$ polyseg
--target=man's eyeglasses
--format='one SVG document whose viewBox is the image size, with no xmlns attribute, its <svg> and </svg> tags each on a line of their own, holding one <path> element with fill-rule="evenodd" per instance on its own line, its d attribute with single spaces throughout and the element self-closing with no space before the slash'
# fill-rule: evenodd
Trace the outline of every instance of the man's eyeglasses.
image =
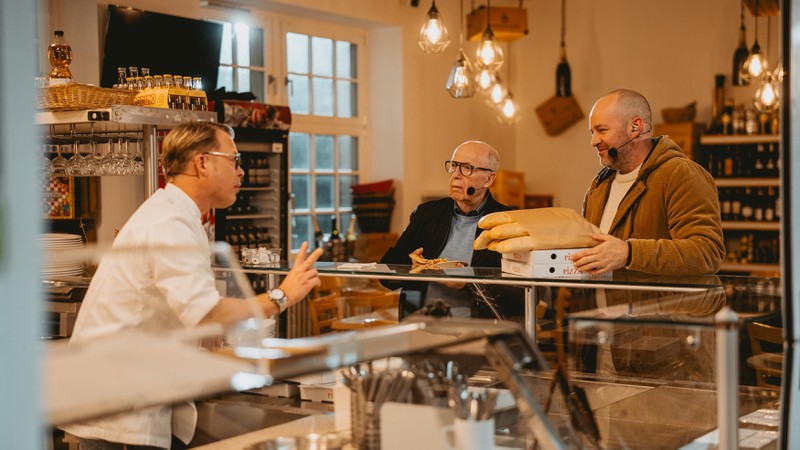
<svg viewBox="0 0 800 450">
<path fill-rule="evenodd" d="M 235 169 L 236 170 L 240 169 L 241 155 L 239 152 L 232 154 L 220 152 L 216 152 L 208 151 L 203 153 L 204 155 L 208 155 L 225 157 L 234 161 Z"/>
<path fill-rule="evenodd" d="M 492 169 L 484 168 L 480 167 L 476 167 L 468 163 L 463 163 L 455 161 L 445 161 L 445 168 L 448 174 L 452 174 L 457 169 L 459 170 L 462 176 L 468 177 L 472 175 L 475 170 L 494 172 Z"/>
</svg>

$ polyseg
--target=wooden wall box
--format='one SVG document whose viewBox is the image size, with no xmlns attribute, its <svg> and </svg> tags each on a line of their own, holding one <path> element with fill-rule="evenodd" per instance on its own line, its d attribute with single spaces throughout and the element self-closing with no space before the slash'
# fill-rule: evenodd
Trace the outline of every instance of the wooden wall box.
<svg viewBox="0 0 800 450">
<path fill-rule="evenodd" d="M 528 22 L 527 9 L 523 8 L 497 7 L 492 7 L 490 21 L 493 32 L 497 40 L 510 42 L 528 35 Z M 479 41 L 487 27 L 488 22 L 487 17 L 487 7 L 481 6 L 467 14 L 467 35 L 469 40 L 474 41 Z"/>
</svg>

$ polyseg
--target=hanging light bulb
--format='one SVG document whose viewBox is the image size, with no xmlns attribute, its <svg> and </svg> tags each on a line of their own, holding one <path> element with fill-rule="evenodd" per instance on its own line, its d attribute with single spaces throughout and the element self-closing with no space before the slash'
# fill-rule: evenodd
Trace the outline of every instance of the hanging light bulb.
<svg viewBox="0 0 800 450">
<path fill-rule="evenodd" d="M 758 41 L 758 0 L 756 0 L 755 3 L 754 13 L 755 17 L 755 26 L 754 24 L 755 33 L 754 42 L 749 55 L 742 66 L 740 74 L 746 83 L 750 83 L 751 81 L 758 80 L 768 71 L 768 63 L 766 58 L 762 53 Z"/>
<path fill-rule="evenodd" d="M 483 68 L 477 72 L 475 76 L 476 86 L 477 89 L 481 94 L 488 95 L 493 86 L 496 84 L 497 80 L 495 73 L 491 70 L 487 68 Z"/>
<path fill-rule="evenodd" d="M 782 60 L 779 58 L 776 66 L 772 74 L 773 79 L 779 83 L 783 83 L 784 73 L 784 68 L 782 64 Z"/>
<path fill-rule="evenodd" d="M 476 54 L 477 56 L 476 63 L 480 69 L 487 68 L 493 71 L 497 71 L 504 61 L 503 51 L 495 40 L 493 32 L 489 24 L 483 35 Z"/>
<path fill-rule="evenodd" d="M 743 64 L 740 74 L 747 83 L 760 79 L 768 70 L 768 64 L 760 50 L 760 47 L 756 41 L 753 46 L 750 54 Z"/>
<path fill-rule="evenodd" d="M 504 98 L 497 107 L 499 112 L 498 119 L 501 123 L 512 125 L 516 123 L 520 120 L 519 108 L 518 104 L 514 100 L 512 95 L 509 91 Z"/>
<path fill-rule="evenodd" d="M 486 103 L 491 107 L 497 107 L 503 100 L 507 94 L 507 89 L 503 85 L 499 77 L 497 77 L 494 85 L 490 89 Z"/>
<path fill-rule="evenodd" d="M 440 53 L 450 44 L 450 41 L 447 29 L 437 8 L 433 0 L 432 5 L 427 14 L 424 22 L 419 34 L 418 43 L 422 50 L 429 54 Z"/>
<path fill-rule="evenodd" d="M 472 97 L 475 93 L 474 73 L 472 69 L 470 61 L 466 57 L 462 49 L 460 55 L 452 69 L 446 83 L 446 89 L 453 98 L 467 98 Z"/>
<path fill-rule="evenodd" d="M 755 97 L 754 104 L 759 111 L 766 112 L 770 112 L 775 110 L 779 107 L 780 101 L 780 93 L 779 95 L 780 85 L 773 78 L 771 75 L 767 75 L 762 84 L 756 92 Z"/>
</svg>

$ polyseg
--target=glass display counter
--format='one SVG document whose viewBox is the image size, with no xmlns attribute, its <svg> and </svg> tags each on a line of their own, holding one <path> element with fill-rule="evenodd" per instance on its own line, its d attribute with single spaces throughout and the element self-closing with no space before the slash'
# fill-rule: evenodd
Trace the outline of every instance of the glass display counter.
<svg viewBox="0 0 800 450">
<path fill-rule="evenodd" d="M 417 317 L 391 325 L 297 339 L 274 339 L 239 325 L 228 328 L 216 326 L 146 335 L 122 333 L 82 344 L 50 346 L 46 363 L 47 415 L 56 425 L 158 404 L 167 404 L 256 388 L 301 375 L 342 369 L 359 377 L 387 358 L 402 358 L 399 370 L 415 373 L 414 394 L 403 398 L 448 410 L 448 382 L 461 376 L 471 389 L 495 389 L 512 401 L 494 412 L 497 427 L 508 440 L 503 443 L 516 448 L 674 448 L 709 443 L 730 449 L 740 436 L 774 436 L 778 423 L 763 419 L 778 409 L 778 389 L 747 382 L 748 354 L 742 332 L 751 323 L 770 323 L 780 318 L 780 296 L 777 280 L 746 277 L 665 277 L 621 272 L 603 279 L 527 278 L 506 275 L 495 269 L 463 268 L 417 274 L 410 273 L 411 266 L 343 266 L 335 263 L 319 263 L 320 275 L 398 281 L 451 281 L 518 286 L 526 289 L 527 312 L 534 312 L 533 302 L 547 306 L 542 318 L 528 317 L 524 324 L 486 320 L 460 320 Z M 224 245 L 217 247 L 215 275 L 229 296 L 248 298 L 254 296 L 246 274 L 264 275 L 272 286 L 290 269 L 287 263 L 275 263 L 267 267 L 239 266 Z M 197 349 L 197 340 L 224 337 L 229 346 L 211 346 L 212 352 Z"/>
</svg>

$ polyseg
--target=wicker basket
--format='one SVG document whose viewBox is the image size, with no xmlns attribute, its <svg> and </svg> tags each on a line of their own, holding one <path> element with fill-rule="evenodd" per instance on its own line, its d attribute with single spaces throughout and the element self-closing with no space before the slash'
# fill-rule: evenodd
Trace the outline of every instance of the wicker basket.
<svg viewBox="0 0 800 450">
<path fill-rule="evenodd" d="M 127 90 L 103 88 L 75 83 L 70 83 L 65 85 L 50 86 L 38 89 L 38 108 L 43 110 L 62 111 L 109 107 L 113 105 L 132 105 L 136 92 Z"/>
</svg>

